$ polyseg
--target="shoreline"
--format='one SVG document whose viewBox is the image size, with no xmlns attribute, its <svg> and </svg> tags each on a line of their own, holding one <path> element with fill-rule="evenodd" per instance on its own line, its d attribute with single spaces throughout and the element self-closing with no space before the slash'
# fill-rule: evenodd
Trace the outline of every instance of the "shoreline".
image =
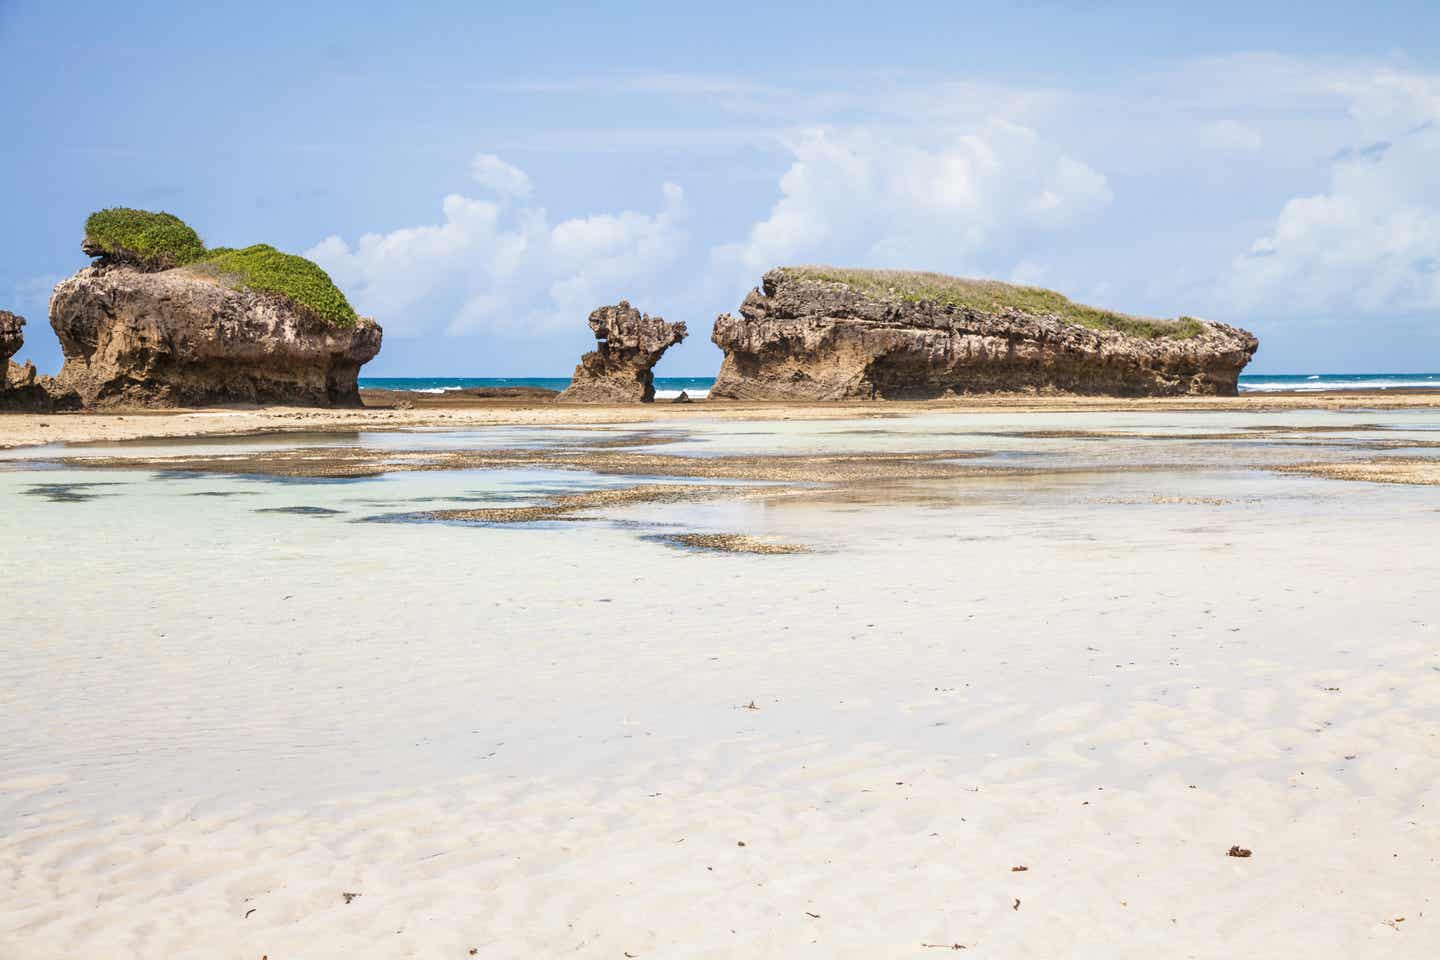
<svg viewBox="0 0 1440 960">
<path fill-rule="evenodd" d="M 1440 389 L 1391 389 L 1273 392 L 1225 397 L 1124 398 L 1074 395 L 988 394 L 920 401 L 868 400 L 802 402 L 723 400 L 697 400 L 689 403 L 613 404 L 564 404 L 527 397 L 519 399 L 362 390 L 365 406 L 354 408 L 310 408 L 279 406 L 253 406 L 0 414 L 0 450 L 51 445 L 296 433 L 335 433 L 440 428 L 460 429 L 497 426 L 589 426 L 693 420 L 784 420 L 881 419 L 937 413 L 1255 412 L 1440 409 Z"/>
</svg>

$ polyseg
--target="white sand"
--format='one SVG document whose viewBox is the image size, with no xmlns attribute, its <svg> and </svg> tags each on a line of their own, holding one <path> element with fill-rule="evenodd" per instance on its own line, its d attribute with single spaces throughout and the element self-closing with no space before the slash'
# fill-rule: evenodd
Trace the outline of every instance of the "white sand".
<svg viewBox="0 0 1440 960">
<path fill-rule="evenodd" d="M 1434 957 L 1440 953 L 1440 603 L 1440 513 L 1433 489 L 1208 470 L 952 485 L 937 506 L 799 502 L 632 508 L 613 514 L 639 527 L 573 523 L 528 529 L 346 523 L 356 516 L 533 486 L 535 475 L 411 475 L 357 483 L 285 484 L 210 478 L 156 481 L 141 473 L 0 472 L 7 621 L 0 684 L 0 957 L 549 957 L 926 957 L 956 943 L 980 957 Z M 816 546 L 813 555 L 756 557 L 682 553 L 639 537 L 659 520 L 687 530 L 743 530 Z M 72 480 L 121 482 L 90 502 L 56 503 L 20 491 Z M 708 434 L 698 448 L 764 446 L 763 426 Z M 1143 441 L 1175 461 L 1223 461 L 1212 446 Z M 347 511 L 327 518 L 252 512 L 296 504 Z"/>
</svg>

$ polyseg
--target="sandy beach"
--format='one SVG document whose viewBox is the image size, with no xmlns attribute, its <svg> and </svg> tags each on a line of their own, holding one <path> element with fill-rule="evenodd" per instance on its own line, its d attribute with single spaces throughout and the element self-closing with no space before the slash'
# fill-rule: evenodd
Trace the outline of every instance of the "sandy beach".
<svg viewBox="0 0 1440 960">
<path fill-rule="evenodd" d="M 0 942 L 5 956 L 324 957 L 924 957 L 952 951 L 983 957 L 1429 957 L 1439 950 L 1440 833 L 1430 812 L 1440 800 L 1440 613 L 1433 600 L 1440 515 L 1430 481 L 1370 482 L 1365 465 L 1434 460 L 1437 423 L 1431 396 L 1265 398 L 1192 403 L 1065 400 L 791 406 L 712 403 L 641 408 L 503 404 L 314 413 L 278 410 L 46 418 L 47 445 L 22 448 L 36 417 L 0 418 L 9 449 L 0 463 L 12 625 L 37 641 L 6 649 L 0 717 Z"/>
<path fill-rule="evenodd" d="M 691 419 L 756 420 L 890 418 L 929 413 L 1005 412 L 1120 412 L 1165 411 L 1264 412 L 1320 409 L 1337 411 L 1430 409 L 1440 407 L 1440 391 L 1391 389 L 1251 394 L 1233 397 L 1126 398 L 1023 394 L 978 395 L 928 401 L 767 402 L 704 401 L 687 404 L 562 404 L 536 399 L 471 398 L 459 393 L 432 395 L 379 390 L 364 390 L 365 407 L 322 409 L 276 406 L 164 410 L 135 409 L 96 413 L 8 414 L 0 418 L 0 449 L 55 443 L 73 443 L 275 433 L 332 432 L 509 425 L 543 425 L 657 423 Z"/>
<path fill-rule="evenodd" d="M 8 184 L 0 265 L 0 960 L 1407 960 L 1440 959 L 1440 2 L 1236 3 L 746 4 L 85 4 L 0 0 L 0 180 Z"/>
</svg>

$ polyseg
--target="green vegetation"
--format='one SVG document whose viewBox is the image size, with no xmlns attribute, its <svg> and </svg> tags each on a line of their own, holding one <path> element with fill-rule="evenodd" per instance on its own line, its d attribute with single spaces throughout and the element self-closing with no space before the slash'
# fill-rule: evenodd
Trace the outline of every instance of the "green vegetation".
<svg viewBox="0 0 1440 960">
<path fill-rule="evenodd" d="M 281 252 L 266 244 L 257 244 L 242 249 L 218 248 L 209 251 L 201 261 L 192 265 L 192 270 L 211 274 L 232 285 L 279 294 L 337 327 L 350 327 L 357 322 L 356 312 L 323 269 L 305 258 Z"/>
<path fill-rule="evenodd" d="M 1049 314 L 1090 329 L 1116 331 L 1133 336 L 1147 338 L 1191 338 L 1203 333 L 1204 324 L 1189 316 L 1168 320 L 1132 316 L 1075 303 L 1060 293 L 1043 288 L 1014 285 L 992 280 L 964 279 L 936 273 L 889 270 L 846 269 L 823 266 L 782 267 L 782 273 L 797 279 L 842 283 L 870 296 L 914 302 L 927 302 L 979 310 L 1011 308 L 1030 314 Z"/>
<path fill-rule="evenodd" d="M 305 258 L 280 252 L 269 245 L 259 244 L 241 249 L 219 247 L 207 250 L 194 230 L 172 214 L 125 208 L 111 208 L 92 213 L 87 220 L 83 248 L 90 256 L 105 257 L 154 271 L 185 267 L 234 286 L 278 294 L 335 326 L 348 327 L 358 322 L 356 312 L 322 268 Z"/>
<path fill-rule="evenodd" d="M 205 248 L 196 232 L 174 215 L 127 208 L 109 208 L 91 214 L 86 221 L 84 251 L 93 256 L 106 256 L 116 260 L 132 262 L 149 269 L 168 269 L 196 261 L 205 255 Z"/>
</svg>

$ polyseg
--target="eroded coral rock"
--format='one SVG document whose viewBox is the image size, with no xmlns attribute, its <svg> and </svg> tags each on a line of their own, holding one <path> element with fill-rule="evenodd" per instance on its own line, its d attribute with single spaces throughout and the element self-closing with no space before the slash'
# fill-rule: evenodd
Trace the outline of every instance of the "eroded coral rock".
<svg viewBox="0 0 1440 960">
<path fill-rule="evenodd" d="M 685 322 L 670 323 L 661 318 L 644 315 L 623 299 L 617 305 L 600 307 L 591 313 L 588 321 L 597 341 L 597 349 L 583 355 L 575 370 L 571 385 L 559 395 L 559 401 L 582 402 L 652 402 L 655 394 L 652 368 L 668 348 L 683 341 L 687 334 Z"/>
<path fill-rule="evenodd" d="M 61 390 L 72 391 L 85 406 L 189 406 L 236 402 L 359 406 L 358 370 L 380 350 L 381 328 L 368 317 L 348 326 L 331 323 L 282 296 L 227 284 L 221 277 L 182 268 L 148 272 L 124 263 L 88 267 L 57 285 L 50 303 L 50 321 L 61 343 L 65 363 L 56 381 Z"/>
<path fill-rule="evenodd" d="M 0 309 L 0 410 L 11 412 L 47 412 L 55 408 L 49 389 L 50 377 L 38 377 L 34 363 L 18 364 L 11 359 L 23 345 L 24 317 Z"/>
<path fill-rule="evenodd" d="M 9 362 L 10 358 L 23 346 L 23 328 L 25 324 L 24 318 L 11 312 L 0 310 L 0 367 Z"/>
<path fill-rule="evenodd" d="M 859 398 L 922 399 L 951 394 L 1006 391 L 1051 392 L 1128 396 L 1235 395 L 1238 375 L 1259 345 L 1247 331 L 1219 323 L 1198 320 L 1152 321 L 1109 314 L 1076 305 L 1048 291 L 932 275 L 894 274 L 896 286 L 887 287 L 887 271 L 841 271 L 867 280 L 867 286 L 816 278 L 801 267 L 767 272 L 762 288 L 747 295 L 738 315 L 718 317 L 711 339 L 726 353 L 711 398 L 822 400 Z M 962 297 L 923 299 L 897 286 L 902 280 L 922 289 L 977 291 L 994 296 L 982 308 L 965 304 Z M 1021 305 L 1043 297 L 1102 326 L 1089 326 L 1057 312 L 1002 304 L 1007 292 Z M 1104 329 L 1107 316 L 1116 320 L 1118 329 Z"/>
</svg>

